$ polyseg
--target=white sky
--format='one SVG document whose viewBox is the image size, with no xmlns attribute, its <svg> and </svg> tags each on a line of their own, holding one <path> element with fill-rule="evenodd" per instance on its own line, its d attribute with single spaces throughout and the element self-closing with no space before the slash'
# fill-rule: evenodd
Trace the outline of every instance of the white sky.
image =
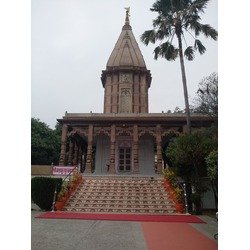
<svg viewBox="0 0 250 250">
<path fill-rule="evenodd" d="M 131 6 L 131 25 L 135 36 L 145 60 L 148 69 L 151 70 L 152 82 L 149 92 L 149 112 L 158 112 L 172 110 L 177 106 L 184 108 L 184 101 L 179 59 L 173 63 L 161 58 L 156 61 L 153 57 L 154 45 L 145 46 L 139 38 L 144 31 L 152 28 L 152 19 L 157 15 L 149 10 L 155 0 L 132 1 L 126 0 L 107 0 L 103 1 L 95 0 L 88 1 L 74 0 L 33 0 L 31 25 L 32 33 L 32 74 L 31 85 L 32 117 L 38 118 L 53 128 L 56 123 L 56 119 L 62 117 L 66 111 L 75 113 L 87 113 L 91 111 L 97 113 L 103 113 L 104 90 L 100 81 L 101 72 L 106 68 L 106 64 L 124 24 L 125 14 L 124 7 Z M 218 43 L 202 36 L 200 37 L 207 49 L 206 53 L 201 56 L 197 53 L 194 62 L 186 62 L 187 84 L 191 103 L 197 89 L 198 82 L 205 76 L 218 71 L 217 54 Z M 212 0 L 209 5 L 201 23 L 208 23 L 217 30 L 217 0 Z M 187 42 L 192 36 L 186 35 Z M 193 46 L 193 39 L 190 40 Z"/>
</svg>

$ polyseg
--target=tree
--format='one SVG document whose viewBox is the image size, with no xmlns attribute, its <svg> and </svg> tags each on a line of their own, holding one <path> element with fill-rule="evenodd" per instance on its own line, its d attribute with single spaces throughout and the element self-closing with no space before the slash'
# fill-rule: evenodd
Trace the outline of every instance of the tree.
<svg viewBox="0 0 250 250">
<path fill-rule="evenodd" d="M 176 170 L 177 175 L 185 179 L 186 183 L 191 183 L 195 190 L 195 195 L 196 199 L 195 201 L 198 214 L 201 210 L 201 196 L 204 191 L 206 191 L 205 187 L 201 184 L 201 177 L 205 177 L 207 175 L 206 158 L 210 153 L 212 151 L 217 149 L 217 134 L 214 130 L 214 128 L 209 128 L 211 129 L 206 129 L 195 131 L 191 134 L 187 135 L 182 135 L 178 137 L 172 142 L 169 145 L 166 151 L 166 155 L 170 160 L 172 164 Z"/>
<path fill-rule="evenodd" d="M 61 126 L 57 125 L 55 130 L 50 129 L 47 124 L 46 124 L 38 119 L 32 118 L 31 121 L 31 164 L 35 165 L 36 164 L 41 164 L 50 165 L 52 162 L 56 164 L 58 162 L 60 149 L 60 127 Z"/>
<path fill-rule="evenodd" d="M 207 171 L 207 175 L 209 178 L 211 182 L 211 185 L 214 195 L 216 210 L 218 207 L 218 152 L 219 151 L 215 150 L 211 152 L 210 153 L 206 158 Z"/>
<path fill-rule="evenodd" d="M 195 112 L 206 114 L 211 116 L 216 119 L 218 118 L 218 74 L 214 72 L 207 77 L 203 78 L 199 83 L 199 88 L 197 92 L 197 98 L 195 99 L 196 105 Z"/>
<path fill-rule="evenodd" d="M 201 34 L 216 41 L 218 35 L 217 31 L 208 24 L 200 24 L 201 19 L 200 14 L 204 12 L 209 0 L 157 0 L 150 9 L 150 10 L 159 14 L 156 19 L 153 20 L 153 28 L 155 29 L 145 31 L 141 36 L 142 42 L 146 45 L 151 43 L 155 44 L 156 41 L 162 41 L 166 38 L 166 41 L 158 46 L 154 49 L 154 57 L 156 60 L 160 56 L 170 61 L 175 60 L 179 55 L 180 61 L 185 103 L 185 108 L 187 120 L 188 133 L 191 133 L 191 128 L 189 104 L 185 69 L 184 62 L 184 55 L 187 60 L 193 60 L 195 51 L 196 49 L 201 54 L 205 53 L 206 49 L 199 39 L 196 38 Z M 190 34 L 194 39 L 194 45 L 186 48 L 183 53 L 183 46 L 182 42 L 184 38 L 184 32 Z M 173 44 L 175 36 L 177 39 L 177 48 Z"/>
</svg>

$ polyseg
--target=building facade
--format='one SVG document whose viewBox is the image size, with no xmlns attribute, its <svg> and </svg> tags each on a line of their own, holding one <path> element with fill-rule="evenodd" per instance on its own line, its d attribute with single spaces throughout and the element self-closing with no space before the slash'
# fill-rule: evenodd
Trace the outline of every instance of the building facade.
<svg viewBox="0 0 250 250">
<path fill-rule="evenodd" d="M 109 58 L 105 70 L 102 71 L 101 77 L 102 85 L 104 89 L 104 108 L 103 113 L 65 113 L 62 119 L 57 119 L 62 125 L 61 149 L 59 165 L 80 165 L 82 172 L 86 173 L 103 174 L 132 174 L 153 175 L 156 173 L 160 173 L 167 164 L 164 154 L 166 147 L 173 137 L 186 132 L 186 114 L 148 113 L 148 90 L 151 84 L 151 76 L 150 72 L 147 68 L 143 57 L 132 31 L 129 19 L 129 12 L 126 11 L 125 23 L 122 29 L 121 33 Z M 191 124 L 193 128 L 198 128 L 211 126 L 212 118 L 202 115 L 191 115 Z"/>
</svg>

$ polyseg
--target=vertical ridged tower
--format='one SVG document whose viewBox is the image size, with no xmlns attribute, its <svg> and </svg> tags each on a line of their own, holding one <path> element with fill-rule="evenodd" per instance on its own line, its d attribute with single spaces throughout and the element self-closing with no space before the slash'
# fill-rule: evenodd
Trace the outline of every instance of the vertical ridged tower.
<svg viewBox="0 0 250 250">
<path fill-rule="evenodd" d="M 120 35 L 110 56 L 106 66 L 106 70 L 102 71 L 102 75 L 101 78 L 103 86 L 105 90 L 104 99 L 104 113 L 148 113 L 148 89 L 151 83 L 151 75 L 149 70 L 147 70 L 146 65 L 141 52 L 132 31 L 129 18 L 129 8 L 126 8 L 126 15 L 125 22 Z"/>
</svg>

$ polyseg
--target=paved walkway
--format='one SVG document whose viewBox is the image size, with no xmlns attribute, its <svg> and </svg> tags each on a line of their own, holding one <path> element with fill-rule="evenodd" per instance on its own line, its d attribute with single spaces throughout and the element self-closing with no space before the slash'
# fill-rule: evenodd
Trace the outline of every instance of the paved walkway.
<svg viewBox="0 0 250 250">
<path fill-rule="evenodd" d="M 207 221 L 207 224 L 197 224 L 156 222 L 146 222 L 108 221 L 80 220 L 48 219 L 36 219 L 35 216 L 41 213 L 41 211 L 32 211 L 31 214 L 32 231 L 31 229 L 32 243 L 32 250 L 82 250 L 147 250 L 198 250 L 217 250 L 217 241 L 213 240 L 213 235 L 217 230 L 217 223 L 213 218 L 206 216 L 202 216 L 202 219 Z"/>
</svg>

